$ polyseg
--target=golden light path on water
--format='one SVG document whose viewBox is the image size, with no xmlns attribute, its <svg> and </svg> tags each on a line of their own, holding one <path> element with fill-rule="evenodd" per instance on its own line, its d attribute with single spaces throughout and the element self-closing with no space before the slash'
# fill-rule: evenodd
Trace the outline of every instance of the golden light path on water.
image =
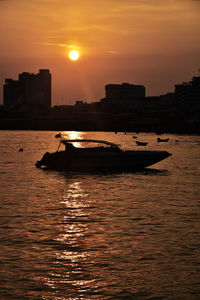
<svg viewBox="0 0 200 300">
<path fill-rule="evenodd" d="M 94 290 L 98 287 L 95 279 L 86 278 L 82 278 L 80 265 L 84 265 L 91 264 L 92 258 L 88 251 L 84 251 L 80 245 L 84 244 L 88 230 L 88 223 L 87 221 L 91 213 L 88 209 L 91 203 L 87 199 L 89 195 L 84 190 L 82 181 L 75 181 L 69 184 L 66 189 L 61 190 L 59 201 L 64 212 L 66 212 L 59 221 L 56 232 L 59 235 L 53 239 L 60 244 L 62 249 L 55 252 L 55 256 L 54 258 L 56 267 L 54 272 L 51 272 L 45 281 L 46 285 L 53 289 L 57 290 L 58 283 L 61 284 L 69 285 L 83 293 L 89 288 Z M 74 132 L 66 133 L 64 138 L 72 139 L 81 138 L 82 133 Z M 61 268 L 65 268 L 63 273 L 56 271 Z M 62 186 L 66 185 L 64 180 L 60 182 Z"/>
<path fill-rule="evenodd" d="M 62 136 L 67 139 L 83 139 L 84 132 L 72 131 L 64 131 L 63 133 L 62 131 Z M 81 143 L 73 143 L 75 147 L 81 147 Z"/>
</svg>

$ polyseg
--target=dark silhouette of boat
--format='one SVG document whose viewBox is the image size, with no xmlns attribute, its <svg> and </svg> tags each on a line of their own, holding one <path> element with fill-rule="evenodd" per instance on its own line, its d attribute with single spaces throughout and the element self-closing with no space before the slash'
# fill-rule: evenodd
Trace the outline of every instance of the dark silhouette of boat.
<svg viewBox="0 0 200 300">
<path fill-rule="evenodd" d="M 139 146 L 145 146 L 149 143 L 148 142 L 144 142 L 136 141 L 136 144 Z"/>
<path fill-rule="evenodd" d="M 143 169 L 154 164 L 159 162 L 167 157 L 171 156 L 171 153 L 164 151 L 150 151 L 128 150 L 122 150 L 118 145 L 111 142 L 104 141 L 100 140 L 95 140 L 83 139 L 85 140 L 75 139 L 71 140 L 67 139 L 61 140 L 57 151 L 53 153 L 46 152 L 43 156 L 41 160 L 36 162 L 36 167 L 40 168 L 44 168 L 61 170 L 80 171 L 95 170 L 99 171 L 108 170 L 113 170 L 117 171 L 124 170 L 132 170 Z M 90 143 L 88 142 L 99 144 L 94 147 L 78 148 L 73 145 L 73 143 L 77 143 L 82 143 Z M 61 143 L 65 146 L 65 150 L 59 151 Z M 98 145 L 102 143 L 102 146 Z"/>
<path fill-rule="evenodd" d="M 163 139 L 162 139 L 158 137 L 157 140 L 157 142 L 168 142 L 169 140 L 169 138 Z"/>
</svg>

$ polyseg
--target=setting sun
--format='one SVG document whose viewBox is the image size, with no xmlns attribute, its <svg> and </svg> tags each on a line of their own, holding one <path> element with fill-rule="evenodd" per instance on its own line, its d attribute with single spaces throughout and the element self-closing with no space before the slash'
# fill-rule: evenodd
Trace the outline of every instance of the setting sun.
<svg viewBox="0 0 200 300">
<path fill-rule="evenodd" d="M 73 50 L 69 52 L 69 58 L 74 61 L 78 60 L 79 58 L 79 52 L 75 50 Z"/>
</svg>

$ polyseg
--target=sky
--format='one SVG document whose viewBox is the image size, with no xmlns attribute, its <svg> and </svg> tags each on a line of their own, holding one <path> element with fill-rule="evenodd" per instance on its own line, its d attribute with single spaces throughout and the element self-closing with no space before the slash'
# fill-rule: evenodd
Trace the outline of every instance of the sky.
<svg viewBox="0 0 200 300">
<path fill-rule="evenodd" d="M 186 81 L 190 81 L 192 77 L 199 74 L 200 64 L 200 0 L 83 0 L 0 0 L 0 103 L 3 103 L 3 86 L 5 78 L 17 79 L 20 72 L 38 73 L 40 69 L 50 69 L 52 76 L 52 105 L 61 105 L 74 104 L 76 100 L 82 100 L 91 103 L 105 97 L 105 85 L 111 83 L 121 83 L 126 82 L 134 84 L 141 84 L 146 86 L 146 96 L 154 96 L 174 91 L 174 85 Z M 72 62 L 67 56 L 69 49 L 79 51 L 80 59 Z"/>
</svg>

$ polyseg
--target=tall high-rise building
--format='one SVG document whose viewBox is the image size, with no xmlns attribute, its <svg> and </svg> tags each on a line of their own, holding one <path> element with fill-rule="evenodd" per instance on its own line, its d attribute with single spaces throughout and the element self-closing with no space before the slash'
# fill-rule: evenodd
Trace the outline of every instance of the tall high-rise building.
<svg viewBox="0 0 200 300">
<path fill-rule="evenodd" d="M 21 74 L 19 74 L 18 80 L 8 79 L 5 80 L 4 89 L 4 106 L 6 110 L 9 110 L 26 107 L 28 109 L 41 110 L 39 109 L 46 110 L 51 108 L 51 75 L 48 69 L 40 69 L 38 74 L 24 72 Z"/>
</svg>

